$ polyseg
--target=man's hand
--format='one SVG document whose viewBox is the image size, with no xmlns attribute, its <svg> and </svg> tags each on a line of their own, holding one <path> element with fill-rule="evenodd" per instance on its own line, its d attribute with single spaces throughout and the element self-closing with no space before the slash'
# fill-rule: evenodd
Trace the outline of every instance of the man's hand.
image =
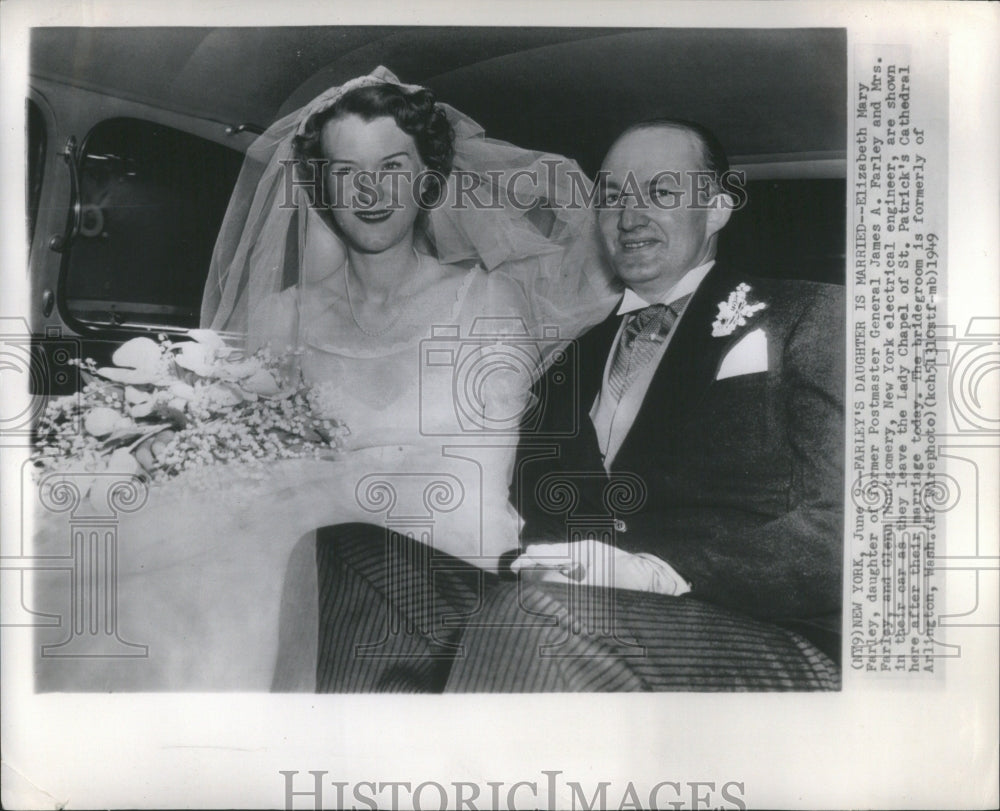
<svg viewBox="0 0 1000 811">
<path fill-rule="evenodd" d="M 644 553 L 633 554 L 594 540 L 587 541 L 532 544 L 510 565 L 513 572 L 534 571 L 540 580 L 547 582 L 575 582 L 583 585 L 618 588 L 678 596 L 690 592 L 690 586 L 668 563 L 652 555 Z"/>
</svg>

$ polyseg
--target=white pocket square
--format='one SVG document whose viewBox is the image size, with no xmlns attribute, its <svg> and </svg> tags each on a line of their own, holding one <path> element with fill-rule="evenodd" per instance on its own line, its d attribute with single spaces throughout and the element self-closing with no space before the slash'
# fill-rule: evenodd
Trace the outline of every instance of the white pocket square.
<svg viewBox="0 0 1000 811">
<path fill-rule="evenodd" d="M 768 368 L 767 337 L 762 329 L 757 329 L 748 333 L 733 346 L 723 359 L 716 376 L 716 380 L 755 373 L 766 372 Z"/>
</svg>

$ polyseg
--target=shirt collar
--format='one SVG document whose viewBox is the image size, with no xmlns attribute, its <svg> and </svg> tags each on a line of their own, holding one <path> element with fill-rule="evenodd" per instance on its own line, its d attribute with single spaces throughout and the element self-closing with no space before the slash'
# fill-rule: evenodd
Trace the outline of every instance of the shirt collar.
<svg viewBox="0 0 1000 811">
<path fill-rule="evenodd" d="M 617 312 L 618 315 L 623 315 L 643 309 L 653 304 L 669 304 L 685 296 L 692 294 L 716 262 L 713 259 L 688 271 L 665 295 L 654 301 L 648 301 L 642 297 L 630 288 L 626 288 L 620 305 Z"/>
</svg>

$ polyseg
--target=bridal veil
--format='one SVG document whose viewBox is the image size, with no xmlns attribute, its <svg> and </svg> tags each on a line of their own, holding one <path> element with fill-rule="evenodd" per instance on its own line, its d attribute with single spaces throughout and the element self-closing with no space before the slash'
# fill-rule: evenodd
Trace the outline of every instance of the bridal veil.
<svg viewBox="0 0 1000 811">
<path fill-rule="evenodd" d="M 438 205 L 429 210 L 418 238 L 425 250 L 434 253 L 441 263 L 479 265 L 491 273 L 505 273 L 522 289 L 529 304 L 527 331 L 541 340 L 557 342 L 572 338 L 607 315 L 619 293 L 600 249 L 591 185 L 576 162 L 562 156 L 526 149 L 486 137 L 481 126 L 453 108 L 442 104 L 455 133 L 455 159 Z M 276 121 L 250 147 L 230 201 L 211 262 L 201 312 L 201 326 L 244 337 L 251 349 L 263 343 L 263 336 L 285 335 L 288 347 L 300 345 L 302 307 L 276 310 L 265 305 L 278 293 L 295 285 L 299 302 L 322 293 L 324 285 L 347 258 L 338 235 L 310 204 L 308 190 L 294 180 L 293 139 L 310 115 L 335 103 L 344 93 L 359 87 L 381 83 L 400 84 L 393 74 L 381 66 L 371 73 L 330 89 L 300 109 Z M 273 324 L 277 312 L 289 323 Z"/>
</svg>

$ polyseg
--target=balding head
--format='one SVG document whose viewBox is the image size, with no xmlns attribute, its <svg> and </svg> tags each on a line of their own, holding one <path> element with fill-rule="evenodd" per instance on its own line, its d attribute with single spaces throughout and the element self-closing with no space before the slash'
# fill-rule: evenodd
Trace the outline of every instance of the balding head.
<svg viewBox="0 0 1000 811">
<path fill-rule="evenodd" d="M 709 131 L 685 121 L 658 120 L 635 125 L 624 132 L 611 147 L 602 166 L 602 181 L 605 191 L 600 223 L 605 247 L 620 279 L 649 301 L 666 294 L 686 272 L 714 258 L 717 232 L 729 221 L 730 205 L 722 193 L 721 176 L 729 168 L 723 151 Z"/>
</svg>

